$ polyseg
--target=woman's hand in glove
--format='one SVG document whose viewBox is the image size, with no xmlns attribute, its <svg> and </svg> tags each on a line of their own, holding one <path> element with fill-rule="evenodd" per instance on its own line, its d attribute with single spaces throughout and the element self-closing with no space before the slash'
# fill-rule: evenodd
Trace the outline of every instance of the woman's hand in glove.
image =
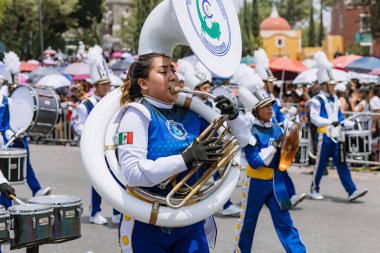
<svg viewBox="0 0 380 253">
<path fill-rule="evenodd" d="M 15 191 L 16 190 L 7 183 L 3 183 L 1 184 L 0 185 L 0 191 L 7 196 L 7 198 L 11 199 L 12 200 L 11 196 L 10 195 L 16 196 Z"/>
<path fill-rule="evenodd" d="M 222 95 L 215 97 L 214 103 L 215 101 L 216 103 L 216 107 L 221 110 L 221 114 L 224 115 L 228 115 L 228 118 L 231 120 L 235 119 L 239 114 L 238 110 L 235 107 L 233 103 L 229 99 Z"/>
<path fill-rule="evenodd" d="M 219 157 L 223 156 L 222 155 L 221 153 L 215 153 L 223 147 L 220 145 L 216 144 L 212 146 L 210 144 L 216 140 L 218 138 L 210 138 L 209 140 L 205 140 L 198 142 L 195 139 L 194 141 L 182 154 L 184 160 L 187 166 L 191 165 L 192 162 L 202 163 L 210 163 L 217 162 Z"/>
</svg>

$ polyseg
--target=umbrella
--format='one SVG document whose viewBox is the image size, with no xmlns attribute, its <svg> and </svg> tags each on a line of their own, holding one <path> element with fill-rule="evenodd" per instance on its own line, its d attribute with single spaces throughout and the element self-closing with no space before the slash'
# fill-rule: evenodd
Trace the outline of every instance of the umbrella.
<svg viewBox="0 0 380 253">
<path fill-rule="evenodd" d="M 380 77 L 380 68 L 375 68 L 377 69 L 373 69 L 369 74 L 370 75 L 379 75 Z"/>
<path fill-rule="evenodd" d="M 375 57 L 362 57 L 362 58 L 355 60 L 345 67 L 345 69 L 356 72 L 361 73 L 368 73 L 372 71 L 372 70 L 376 68 L 380 68 L 380 59 L 379 59 Z"/>
<path fill-rule="evenodd" d="M 27 63 L 37 65 L 38 65 L 41 63 L 37 60 L 31 59 L 27 61 Z"/>
<path fill-rule="evenodd" d="M 31 72 L 29 77 L 27 81 L 27 82 L 31 83 L 35 83 L 44 76 L 52 74 L 60 74 L 59 71 L 58 71 L 52 67 L 41 67 Z"/>
<path fill-rule="evenodd" d="M 90 75 L 88 74 L 79 74 L 81 75 L 77 75 L 73 76 L 72 80 L 76 81 L 85 80 L 88 78 L 90 78 Z"/>
<path fill-rule="evenodd" d="M 81 62 L 77 62 L 70 64 L 64 68 L 62 72 L 66 74 L 72 75 L 74 76 L 76 75 L 89 74 L 89 68 L 88 64 Z"/>
<path fill-rule="evenodd" d="M 111 81 L 111 85 L 116 86 L 120 86 L 124 84 L 124 83 L 121 78 L 114 74 L 115 73 L 111 73 L 110 72 L 109 77 Z"/>
<path fill-rule="evenodd" d="M 112 57 L 116 58 L 120 58 L 122 55 L 122 53 L 120 51 L 116 51 L 112 53 L 111 56 Z"/>
<path fill-rule="evenodd" d="M 302 62 L 286 57 L 276 57 L 278 58 L 274 58 L 270 59 L 270 69 L 273 71 L 283 71 L 296 72 L 300 73 L 308 69 L 309 68 L 302 63 Z"/>
<path fill-rule="evenodd" d="M 33 64 L 25 62 L 21 62 L 20 67 L 20 72 L 30 72 L 34 70 L 39 68 L 41 66 L 38 64 Z"/>
<path fill-rule="evenodd" d="M 301 73 L 293 80 L 293 84 L 300 84 L 313 83 L 317 81 L 317 73 L 318 69 L 316 68 L 311 68 L 313 69 L 309 69 Z M 336 69 L 332 69 L 332 73 L 334 77 L 334 80 L 338 82 L 347 81 L 351 80 L 350 79 L 349 75 L 344 71 Z"/>
<path fill-rule="evenodd" d="M 338 57 L 332 60 L 331 62 L 334 68 L 343 69 L 349 64 L 354 61 L 358 59 L 362 58 L 362 56 L 354 55 L 346 55 L 344 56 Z"/>
<path fill-rule="evenodd" d="M 312 59 L 308 59 L 310 58 L 306 59 L 303 61 L 302 62 L 303 64 L 309 68 L 312 68 L 316 66 L 316 61 Z"/>
<path fill-rule="evenodd" d="M 49 87 L 55 88 L 54 89 L 67 86 L 70 86 L 71 83 L 70 80 L 59 74 L 51 74 L 53 75 L 49 75 L 45 76 L 39 80 L 36 84 L 39 85 Z"/>
<path fill-rule="evenodd" d="M 19 82 L 22 84 L 26 84 L 29 77 L 27 77 L 29 76 L 21 73 L 19 73 Z"/>
<path fill-rule="evenodd" d="M 45 55 L 53 55 L 57 54 L 57 51 L 52 49 L 50 47 L 43 52 Z"/>
<path fill-rule="evenodd" d="M 123 71 L 127 70 L 132 63 L 133 62 L 124 59 L 122 60 L 121 60 L 113 64 L 110 68 L 115 71 Z"/>
<path fill-rule="evenodd" d="M 361 82 L 359 83 L 377 83 L 377 81 L 378 77 L 375 75 L 366 74 L 362 73 L 352 72 L 348 72 L 348 75 L 350 79 L 357 79 Z"/>
</svg>

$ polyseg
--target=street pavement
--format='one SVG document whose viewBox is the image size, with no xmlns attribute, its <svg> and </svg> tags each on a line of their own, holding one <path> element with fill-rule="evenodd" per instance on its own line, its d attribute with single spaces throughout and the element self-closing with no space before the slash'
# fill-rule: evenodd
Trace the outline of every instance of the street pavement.
<svg viewBox="0 0 380 253">
<path fill-rule="evenodd" d="M 295 226 L 299 231 L 309 253 L 380 253 L 380 174 L 375 172 L 351 172 L 358 188 L 368 188 L 369 192 L 365 197 L 353 203 L 348 203 L 346 195 L 335 170 L 329 170 L 329 175 L 322 178 L 321 192 L 327 199 L 320 201 L 307 199 L 291 212 Z M 107 253 L 119 252 L 117 233 L 117 225 L 111 224 L 112 208 L 106 203 L 102 202 L 103 214 L 109 221 L 109 225 L 97 225 L 89 224 L 88 208 L 90 197 L 90 187 L 81 160 L 79 147 L 56 146 L 50 145 L 31 145 L 31 158 L 34 169 L 42 187 L 51 186 L 54 194 L 75 195 L 80 197 L 84 203 L 85 210 L 82 216 L 82 237 L 76 240 L 59 244 L 41 246 L 39 253 Z M 264 207 L 261 211 L 255 234 L 254 246 L 251 252 L 260 253 L 280 253 L 285 252 L 276 234 L 268 209 Z M 218 227 L 218 236 L 216 246 L 210 253 L 220 253 L 233 252 L 234 246 L 233 238 L 234 234 L 234 226 L 237 218 L 231 217 L 222 217 L 216 213 L 216 220 Z M 307 192 L 311 181 L 310 168 L 291 167 L 289 171 L 298 193 Z M 27 185 L 14 185 L 18 197 L 24 200 L 31 196 L 31 192 Z M 240 203 L 240 191 L 242 177 L 232 197 L 233 202 Z M 25 249 L 9 251 L 9 244 L 2 244 L 2 252 L 25 252 Z"/>
</svg>

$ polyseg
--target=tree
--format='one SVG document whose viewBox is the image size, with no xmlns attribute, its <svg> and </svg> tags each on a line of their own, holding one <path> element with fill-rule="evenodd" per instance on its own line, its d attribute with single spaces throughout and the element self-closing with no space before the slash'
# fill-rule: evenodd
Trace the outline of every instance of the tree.
<svg viewBox="0 0 380 253">
<path fill-rule="evenodd" d="M 288 21 L 291 26 L 293 27 L 299 22 L 306 19 L 309 15 L 309 11 L 312 4 L 310 1 L 300 0 L 280 0 L 277 4 L 278 12 L 279 10 L 279 15 Z"/>
<path fill-rule="evenodd" d="M 309 21 L 308 40 L 308 44 L 306 44 L 310 47 L 314 47 L 315 45 L 315 31 L 314 14 L 314 8 L 312 4 L 311 4 L 310 8 Z M 312 0 L 311 1 L 312 3 Z"/>
<path fill-rule="evenodd" d="M 320 17 L 319 36 L 318 34 L 318 45 L 321 46 L 322 46 L 322 42 L 324 38 L 325 34 L 325 32 L 323 20 L 323 1 L 321 0 Z"/>
</svg>

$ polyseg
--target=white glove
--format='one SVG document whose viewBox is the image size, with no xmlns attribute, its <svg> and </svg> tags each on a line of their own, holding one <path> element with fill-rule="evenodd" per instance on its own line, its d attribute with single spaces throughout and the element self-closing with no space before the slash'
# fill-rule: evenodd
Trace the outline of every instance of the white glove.
<svg viewBox="0 0 380 253">
<path fill-rule="evenodd" d="M 343 120 L 342 124 L 344 125 L 344 128 L 349 129 L 355 128 L 354 127 L 356 123 L 355 122 L 348 119 L 344 119 L 346 120 Z"/>
<path fill-rule="evenodd" d="M 2 135 L 1 133 L 0 136 L 0 148 L 4 146 L 5 145 L 3 136 Z"/>
<path fill-rule="evenodd" d="M 293 116 L 297 114 L 297 108 L 295 106 L 291 106 L 289 109 L 289 111 L 288 111 L 290 116 Z"/>
<path fill-rule="evenodd" d="M 15 133 L 11 130 L 9 129 L 5 131 L 5 136 L 8 141 L 13 137 L 14 134 L 15 136 Z"/>
<path fill-rule="evenodd" d="M 283 128 L 287 126 L 289 128 L 293 126 L 294 124 L 294 122 L 293 121 L 289 119 L 285 119 L 282 125 Z"/>
</svg>

